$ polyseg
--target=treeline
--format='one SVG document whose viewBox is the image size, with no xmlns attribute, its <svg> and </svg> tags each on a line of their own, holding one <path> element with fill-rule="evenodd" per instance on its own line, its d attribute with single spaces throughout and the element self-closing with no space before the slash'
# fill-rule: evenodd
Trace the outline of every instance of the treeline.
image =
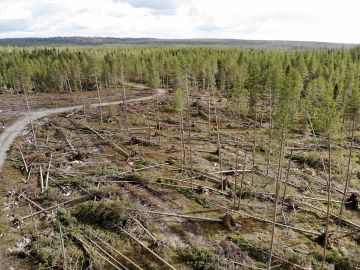
<svg viewBox="0 0 360 270">
<path fill-rule="evenodd" d="M 360 48 L 332 50 L 282 51 L 220 48 L 196 47 L 173 48 L 169 47 L 159 48 L 103 47 L 97 48 L 67 47 L 69 48 L 6 48 L 0 49 L 0 91 L 10 91 L 21 92 L 25 90 L 35 92 L 58 92 L 87 91 L 94 90 L 98 86 L 103 88 L 115 86 L 126 80 L 146 84 L 152 87 L 159 87 L 177 89 L 185 89 L 193 91 L 213 90 L 225 97 L 240 101 L 246 100 L 246 106 L 252 114 L 256 113 L 257 107 L 263 108 L 269 105 L 273 106 L 279 101 L 282 87 L 289 89 L 297 96 L 292 97 L 296 104 L 308 103 L 317 103 L 321 95 L 331 96 L 338 109 L 345 110 L 353 91 L 358 91 L 359 87 L 360 61 Z"/>
<path fill-rule="evenodd" d="M 314 42 L 308 41 L 264 40 L 223 39 L 168 39 L 146 38 L 126 38 L 104 37 L 78 37 L 59 37 L 37 38 L 10 38 L 0 39 L 0 46 L 21 46 L 25 47 L 34 46 L 47 46 L 64 45 L 68 46 L 77 45 L 85 46 L 102 45 L 121 45 L 144 46 L 223 46 L 227 46 L 241 48 L 274 49 L 331 49 L 352 48 L 356 46 L 355 44 L 343 43 Z"/>
</svg>

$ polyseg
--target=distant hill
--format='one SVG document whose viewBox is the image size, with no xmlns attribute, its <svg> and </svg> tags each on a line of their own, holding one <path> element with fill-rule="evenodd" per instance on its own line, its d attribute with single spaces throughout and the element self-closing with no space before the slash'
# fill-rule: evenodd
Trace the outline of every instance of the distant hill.
<svg viewBox="0 0 360 270">
<path fill-rule="evenodd" d="M 357 44 L 331 43 L 321 42 L 297 41 L 286 41 L 264 40 L 253 40 L 231 39 L 166 39 L 144 38 L 125 38 L 103 37 L 52 37 L 48 38 L 12 38 L 0 39 L 0 46 L 31 46 L 54 45 L 122 45 L 155 46 L 180 46 L 184 45 L 191 46 L 227 46 L 245 48 L 255 48 L 262 49 L 266 48 L 275 49 L 319 49 L 324 48 L 329 49 L 350 48 L 357 46 Z"/>
</svg>

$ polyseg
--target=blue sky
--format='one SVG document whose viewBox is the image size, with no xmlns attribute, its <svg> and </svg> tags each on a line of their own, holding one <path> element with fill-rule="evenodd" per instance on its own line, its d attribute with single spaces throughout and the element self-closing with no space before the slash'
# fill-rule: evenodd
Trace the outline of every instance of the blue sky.
<svg viewBox="0 0 360 270">
<path fill-rule="evenodd" d="M 360 1 L 356 0 L 335 1 L 331 0 L 238 0 L 0 0 L 0 38 L 17 37 L 81 36 L 147 37 L 168 38 L 224 38 L 247 39 L 302 40 L 355 43 L 360 43 L 360 17 L 357 13 L 360 7 Z"/>
</svg>

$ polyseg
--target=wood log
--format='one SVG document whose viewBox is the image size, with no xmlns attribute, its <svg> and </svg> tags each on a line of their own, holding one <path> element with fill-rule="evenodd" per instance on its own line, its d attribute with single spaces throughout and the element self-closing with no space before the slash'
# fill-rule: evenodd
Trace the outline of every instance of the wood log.
<svg viewBox="0 0 360 270">
<path fill-rule="evenodd" d="M 107 139 L 98 132 L 89 126 L 85 124 L 84 125 L 85 127 L 94 133 L 99 137 L 110 144 L 111 145 L 122 154 L 125 158 L 129 158 L 130 156 L 130 154 L 128 153 L 123 149 L 117 145 L 113 142 L 108 139 Z"/>
<path fill-rule="evenodd" d="M 117 226 L 120 230 L 122 232 L 128 236 L 132 239 L 134 240 L 139 244 L 145 249 L 148 251 L 162 262 L 171 269 L 176 270 L 176 268 L 174 267 L 157 254 L 149 248 L 143 243 L 134 236 L 122 228 L 118 226 Z"/>
<path fill-rule="evenodd" d="M 145 270 L 143 269 L 138 265 L 122 253 L 114 248 L 109 244 L 105 241 L 99 237 L 97 236 L 95 236 L 96 238 L 97 239 L 108 247 L 116 253 L 122 257 L 135 267 L 136 269 L 141 270 Z"/>
</svg>

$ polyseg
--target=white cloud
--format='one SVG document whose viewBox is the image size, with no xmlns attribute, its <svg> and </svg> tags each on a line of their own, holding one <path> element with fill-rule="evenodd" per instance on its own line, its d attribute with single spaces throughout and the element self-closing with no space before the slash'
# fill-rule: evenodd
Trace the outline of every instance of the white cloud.
<svg viewBox="0 0 360 270">
<path fill-rule="evenodd" d="M 0 38 L 35 36 L 101 36 L 134 37 L 185 38 L 227 38 L 250 39 L 305 40 L 339 42 L 360 43 L 360 37 L 358 27 L 360 23 L 360 18 L 357 14 L 360 4 L 357 0 L 345 0 L 341 1 L 327 0 L 305 0 L 299 1 L 277 0 L 182 0 L 0 0 Z"/>
</svg>

